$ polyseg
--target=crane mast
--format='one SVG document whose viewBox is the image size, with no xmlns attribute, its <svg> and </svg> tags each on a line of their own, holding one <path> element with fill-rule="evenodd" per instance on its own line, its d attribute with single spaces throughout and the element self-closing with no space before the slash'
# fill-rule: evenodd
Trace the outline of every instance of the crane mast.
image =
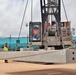
<svg viewBox="0 0 76 75">
<path fill-rule="evenodd" d="M 40 0 L 41 7 L 41 11 L 42 21 L 43 25 L 49 15 L 53 15 L 55 18 L 56 22 L 60 23 L 61 19 L 61 14 L 60 11 L 61 13 L 61 8 L 59 7 L 61 7 L 60 3 L 61 5 L 61 0 L 47 0 L 47 3 L 46 0 Z M 47 11 L 50 10 L 51 10 L 51 12 Z"/>
<path fill-rule="evenodd" d="M 47 36 L 48 32 L 48 23 L 50 18 L 51 18 L 51 24 L 54 23 L 56 23 L 56 30 L 58 35 L 60 36 L 60 25 L 61 19 L 61 15 L 60 11 L 61 13 L 61 8 L 59 7 L 61 7 L 60 3 L 61 5 L 61 0 L 46 0 L 48 1 L 44 0 L 40 0 L 41 7 L 41 11 L 42 23 L 42 30 L 43 34 L 42 32 L 43 35 L 46 34 L 46 36 L 47 37 L 49 36 Z M 44 30 L 44 23 L 46 23 L 46 29 L 44 33 Z M 54 19 L 53 21 L 52 19 L 53 17 Z M 46 38 L 46 40 L 48 39 Z M 52 32 L 51 31 L 51 33 L 52 33 Z M 55 35 L 55 34 L 54 33 L 54 35 Z M 43 36 L 43 37 L 44 37 L 45 36 Z M 44 42 L 43 41 L 43 43 L 44 43 Z M 47 45 L 47 42 L 46 43 Z"/>
</svg>

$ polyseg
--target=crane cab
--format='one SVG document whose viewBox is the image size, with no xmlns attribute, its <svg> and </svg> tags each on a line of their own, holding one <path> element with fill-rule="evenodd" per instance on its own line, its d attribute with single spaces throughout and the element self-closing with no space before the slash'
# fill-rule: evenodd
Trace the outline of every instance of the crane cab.
<svg viewBox="0 0 76 75">
<path fill-rule="evenodd" d="M 42 45 L 42 27 L 41 22 L 30 22 L 29 25 L 29 40 L 31 45 L 34 46 L 32 45 L 38 46 Z"/>
</svg>

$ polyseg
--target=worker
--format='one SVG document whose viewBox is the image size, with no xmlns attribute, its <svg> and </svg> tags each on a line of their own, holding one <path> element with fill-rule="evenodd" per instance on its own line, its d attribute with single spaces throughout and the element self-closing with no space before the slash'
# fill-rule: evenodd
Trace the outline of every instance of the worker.
<svg viewBox="0 0 76 75">
<path fill-rule="evenodd" d="M 7 43 L 5 43 L 3 51 L 4 50 L 6 53 L 9 49 L 9 47 Z M 5 63 L 8 63 L 8 60 L 5 60 Z"/>
<path fill-rule="evenodd" d="M 33 35 L 33 40 L 38 40 L 38 33 L 39 35 L 38 26 L 36 25 L 34 26 Z"/>
</svg>

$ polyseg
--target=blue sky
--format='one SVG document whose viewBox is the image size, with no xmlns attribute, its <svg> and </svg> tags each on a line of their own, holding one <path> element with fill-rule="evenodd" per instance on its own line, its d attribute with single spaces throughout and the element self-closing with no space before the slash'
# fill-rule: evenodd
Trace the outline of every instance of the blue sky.
<svg viewBox="0 0 76 75">
<path fill-rule="evenodd" d="M 0 18 L 1 16 L 0 21 L 0 36 L 10 36 L 11 35 L 17 37 L 18 36 L 21 23 L 24 10 L 25 4 L 26 4 L 26 0 L 0 0 Z M 76 23 L 75 15 L 76 17 L 76 8 L 75 10 L 76 4 L 76 0 L 64 0 L 65 5 L 67 14 L 69 21 L 71 21 L 72 26 L 71 27 L 75 28 L 76 29 L 75 23 L 76 25 L 75 21 Z M 28 23 L 31 19 L 30 14 L 31 10 L 30 12 L 31 8 L 31 5 L 30 4 L 31 0 L 29 0 L 27 11 L 25 17 L 25 19 L 23 25 L 21 36 L 26 36 L 28 34 L 29 30 L 28 29 L 30 28 L 26 27 L 25 28 L 26 23 Z M 33 0 L 33 21 L 41 21 L 40 10 L 40 5 L 39 2 L 40 4 L 39 0 Z M 62 16 L 61 14 L 62 18 L 62 22 L 63 21 L 67 20 L 65 18 L 65 14 L 63 13 L 63 9 L 62 12 Z"/>
</svg>

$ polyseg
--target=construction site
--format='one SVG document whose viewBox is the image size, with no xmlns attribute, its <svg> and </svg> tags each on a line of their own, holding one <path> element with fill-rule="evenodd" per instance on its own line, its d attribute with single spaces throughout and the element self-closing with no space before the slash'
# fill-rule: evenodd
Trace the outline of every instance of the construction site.
<svg viewBox="0 0 76 75">
<path fill-rule="evenodd" d="M 31 0 L 31 20 L 27 25 L 26 23 L 26 27 L 29 26 L 29 35 L 27 35 L 27 41 L 26 45 L 24 40 L 24 44 L 20 44 L 23 46 L 19 46 L 19 45 L 21 42 L 20 37 L 24 20 L 27 9 L 27 8 L 29 1 L 30 0 L 26 0 L 26 3 L 22 20 L 18 37 L 18 39 L 16 39 L 16 44 L 15 42 L 16 48 L 15 46 L 14 50 L 11 50 L 11 46 L 13 45 L 9 45 L 9 47 L 8 51 L 4 51 L 4 49 L 5 47 L 0 48 L 0 74 L 3 75 L 76 75 L 76 51 L 75 40 L 73 40 L 73 34 L 71 30 L 71 21 L 68 20 L 68 18 L 65 5 L 64 2 L 64 0 L 41 0 L 39 1 L 40 3 L 41 23 L 40 21 L 33 21 L 33 4 L 34 0 Z M 63 10 L 65 15 L 66 21 L 62 21 L 61 12 L 61 6 L 63 6 Z M 10 42 L 11 44 L 11 41 Z M 9 62 L 6 62 L 7 61 Z"/>
</svg>

